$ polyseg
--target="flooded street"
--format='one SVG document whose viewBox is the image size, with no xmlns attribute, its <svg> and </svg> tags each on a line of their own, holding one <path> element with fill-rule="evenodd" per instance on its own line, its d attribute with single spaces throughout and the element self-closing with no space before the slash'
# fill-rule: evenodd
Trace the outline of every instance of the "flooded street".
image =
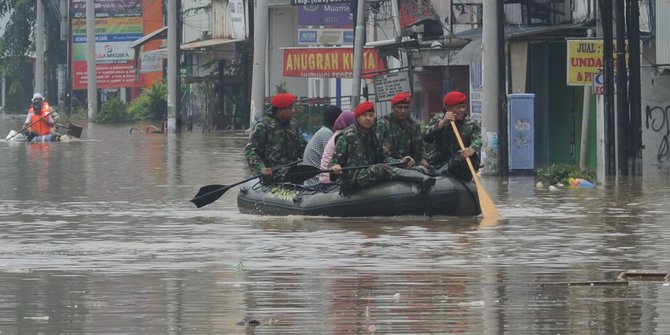
<svg viewBox="0 0 670 335">
<path fill-rule="evenodd" d="M 670 285 L 662 278 L 617 277 L 623 272 L 641 270 L 662 274 L 670 271 L 670 180 L 666 179 L 625 180 L 599 189 L 558 190 L 536 189 L 534 177 L 483 178 L 483 183 L 504 219 L 492 224 L 473 217 L 403 217 L 380 218 L 268 217 L 238 214 L 235 187 L 216 202 L 198 210 L 189 201 L 201 187 L 210 184 L 231 184 L 250 176 L 241 151 L 247 139 L 243 133 L 185 133 L 172 136 L 129 134 L 130 127 L 85 124 L 81 140 L 68 143 L 25 144 L 0 142 L 0 334 L 504 334 L 670 334 Z M 6 117 L 0 120 L 2 138 L 12 129 L 19 129 L 23 119 Z"/>
</svg>

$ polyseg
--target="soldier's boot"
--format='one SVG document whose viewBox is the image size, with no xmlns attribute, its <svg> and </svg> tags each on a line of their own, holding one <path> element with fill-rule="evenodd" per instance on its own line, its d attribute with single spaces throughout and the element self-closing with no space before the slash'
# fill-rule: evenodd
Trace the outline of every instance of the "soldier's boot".
<svg viewBox="0 0 670 335">
<path fill-rule="evenodd" d="M 435 178 L 424 174 L 414 170 L 410 170 L 398 168 L 393 168 L 393 175 L 392 180 L 397 180 L 413 182 L 419 184 L 421 187 L 421 192 L 426 193 L 434 186 L 436 182 Z"/>
</svg>

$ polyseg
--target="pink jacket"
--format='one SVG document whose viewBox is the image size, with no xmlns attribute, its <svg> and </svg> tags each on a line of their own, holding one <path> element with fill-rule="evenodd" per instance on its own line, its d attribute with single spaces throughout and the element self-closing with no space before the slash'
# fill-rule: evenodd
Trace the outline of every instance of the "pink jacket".
<svg viewBox="0 0 670 335">
<path fill-rule="evenodd" d="M 335 140 L 336 136 L 340 134 L 343 130 L 336 130 L 331 137 L 327 143 L 324 149 L 322 156 L 320 165 L 320 169 L 327 170 L 330 161 L 334 153 L 335 149 Z M 330 184 L 334 183 L 330 178 L 330 173 L 321 173 L 319 178 L 320 184 Z"/>
</svg>

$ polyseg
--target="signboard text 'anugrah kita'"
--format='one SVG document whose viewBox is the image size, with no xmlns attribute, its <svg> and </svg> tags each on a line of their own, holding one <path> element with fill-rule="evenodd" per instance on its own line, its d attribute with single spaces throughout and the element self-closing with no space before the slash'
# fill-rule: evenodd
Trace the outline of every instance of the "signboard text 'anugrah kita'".
<svg viewBox="0 0 670 335">
<path fill-rule="evenodd" d="M 284 50 L 284 76 L 291 77 L 330 78 L 353 78 L 353 48 L 291 48 Z M 386 69 L 376 49 L 372 48 L 364 49 L 363 56 L 363 77 L 368 78 L 373 77 L 376 72 Z M 372 73 L 366 76 L 365 73 Z"/>
</svg>

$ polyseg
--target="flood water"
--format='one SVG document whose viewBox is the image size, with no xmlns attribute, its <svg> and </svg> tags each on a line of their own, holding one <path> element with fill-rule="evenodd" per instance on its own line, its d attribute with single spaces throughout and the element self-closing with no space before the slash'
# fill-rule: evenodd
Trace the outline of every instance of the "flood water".
<svg viewBox="0 0 670 335">
<path fill-rule="evenodd" d="M 214 203 L 198 210 L 189 201 L 202 185 L 231 184 L 249 176 L 241 153 L 247 137 L 239 133 L 156 135 L 129 134 L 129 126 L 85 125 L 81 140 L 68 143 L 29 144 L 0 142 L 0 334 L 572 334 L 670 334 L 670 285 L 661 277 L 617 279 L 621 273 L 639 270 L 660 274 L 670 271 L 670 207 L 668 179 L 625 180 L 594 190 L 536 190 L 534 177 L 483 178 L 483 183 L 504 218 L 491 224 L 472 217 L 402 217 L 380 218 L 267 217 L 238 214 L 235 188 Z M 22 118 L 4 117 L 0 124 L 2 136 L 21 126 Z"/>
</svg>

